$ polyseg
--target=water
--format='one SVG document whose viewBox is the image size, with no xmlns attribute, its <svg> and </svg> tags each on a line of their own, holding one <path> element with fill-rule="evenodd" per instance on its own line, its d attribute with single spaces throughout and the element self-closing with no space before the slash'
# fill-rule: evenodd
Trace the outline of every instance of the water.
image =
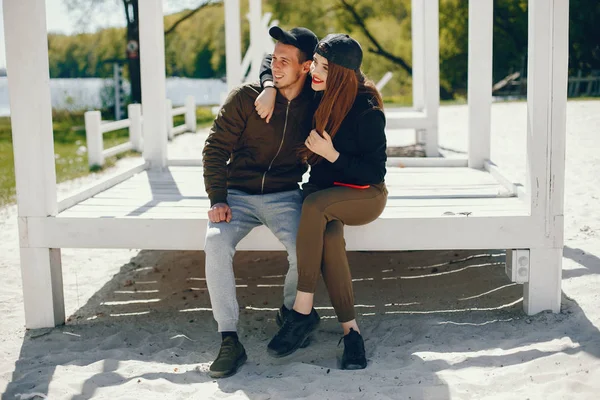
<svg viewBox="0 0 600 400">
<path fill-rule="evenodd" d="M 93 110 L 100 109 L 103 105 L 112 104 L 113 100 L 112 79 L 88 78 L 76 78 L 74 79 L 50 79 L 50 86 L 52 107 L 56 109 L 77 110 Z M 195 79 L 170 77 L 166 81 L 167 98 L 172 100 L 174 106 L 185 104 L 185 98 L 189 95 L 194 95 L 197 105 L 205 106 L 219 104 L 222 96 L 227 90 L 227 84 L 219 79 Z M 8 81 L 7 77 L 0 77 L 0 116 L 10 116 Z M 125 91 L 129 93 L 129 86 L 126 82 Z"/>
</svg>

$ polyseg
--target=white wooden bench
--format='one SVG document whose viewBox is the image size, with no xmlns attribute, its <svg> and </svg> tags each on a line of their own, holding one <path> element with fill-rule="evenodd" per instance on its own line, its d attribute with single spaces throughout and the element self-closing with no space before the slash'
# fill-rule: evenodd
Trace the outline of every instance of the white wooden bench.
<svg viewBox="0 0 600 400">
<path fill-rule="evenodd" d="M 469 0 L 469 155 L 463 159 L 390 159 L 387 180 L 390 192 L 388 204 L 382 216 L 371 224 L 357 228 L 347 227 L 348 250 L 507 249 L 511 279 L 524 283 L 524 308 L 531 315 L 544 310 L 560 311 L 563 234 L 563 215 L 568 36 L 568 0 L 529 0 L 529 56 L 527 151 L 528 178 L 524 189 L 510 182 L 490 160 L 490 126 L 493 0 Z M 204 192 L 200 162 L 169 161 L 167 156 L 166 105 L 162 0 L 140 1 L 140 34 L 144 115 L 144 162 L 129 171 L 110 178 L 60 201 L 56 194 L 44 0 L 23 0 L 3 2 L 14 147 L 25 315 L 27 328 L 49 327 L 65 322 L 60 249 L 74 247 L 84 248 L 201 249 L 204 239 L 208 201 Z M 245 250 L 279 250 L 281 246 L 265 229 L 257 228 L 238 247 Z M 226 11 L 235 0 L 225 0 Z"/>
</svg>

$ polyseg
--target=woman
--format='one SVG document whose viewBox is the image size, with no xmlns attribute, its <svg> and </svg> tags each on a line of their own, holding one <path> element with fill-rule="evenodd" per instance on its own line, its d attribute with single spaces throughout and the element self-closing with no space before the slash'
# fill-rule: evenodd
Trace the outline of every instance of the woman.
<svg viewBox="0 0 600 400">
<path fill-rule="evenodd" d="M 341 369 L 361 369 L 367 367 L 364 344 L 355 316 L 352 281 L 346 253 L 343 232 L 343 225 L 363 225 L 373 221 L 383 212 L 387 198 L 387 191 L 384 183 L 386 155 L 385 119 L 381 96 L 375 87 L 361 72 L 362 50 L 357 41 L 344 34 L 330 34 L 317 44 L 311 69 L 312 87 L 320 101 L 313 117 L 314 127 L 298 154 L 311 165 L 309 182 L 303 186 L 305 197 L 297 239 L 298 281 L 297 295 L 292 311 L 288 313 L 281 328 L 268 345 L 269 354 L 279 357 L 289 355 L 299 348 L 317 326 L 318 320 L 312 310 L 315 290 L 320 273 L 322 273 L 331 301 L 344 332 L 344 350 Z M 262 116 L 266 116 L 265 108 L 258 104 L 257 109 Z"/>
</svg>

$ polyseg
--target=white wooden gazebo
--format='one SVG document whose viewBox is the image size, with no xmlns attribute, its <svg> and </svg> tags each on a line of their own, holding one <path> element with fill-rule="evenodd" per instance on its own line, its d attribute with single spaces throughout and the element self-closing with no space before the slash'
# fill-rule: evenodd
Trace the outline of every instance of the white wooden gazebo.
<svg viewBox="0 0 600 400">
<path fill-rule="evenodd" d="M 527 152 L 528 179 L 524 191 L 506 179 L 490 160 L 490 115 L 491 95 L 493 0 L 469 0 L 469 157 L 462 160 L 438 158 L 391 160 L 387 179 L 390 196 L 386 209 L 380 218 L 367 226 L 347 229 L 347 248 L 355 250 L 506 249 L 510 278 L 524 284 L 524 305 L 526 313 L 533 314 L 546 310 L 559 311 L 561 294 L 561 265 L 563 242 L 563 213 L 569 0 L 529 0 L 529 20 Z M 202 250 L 209 204 L 203 185 L 201 161 L 169 160 L 167 154 L 164 36 L 162 0 L 140 0 L 140 34 L 143 99 L 144 139 L 143 161 L 131 170 L 108 178 L 67 198 L 57 199 L 52 131 L 45 5 L 45 0 L 3 1 L 17 191 L 21 263 L 27 328 L 51 327 L 65 322 L 60 248 L 120 248 Z M 238 247 L 245 250 L 283 250 L 282 246 L 265 228 L 256 228 Z M 225 0 L 227 31 L 239 22 L 239 0 Z M 437 15 L 437 0 L 414 0 L 412 4 L 420 4 Z M 415 73 L 424 75 L 426 60 Z M 430 37 L 431 41 L 437 46 L 437 37 Z M 400 160 L 406 168 L 396 167 Z"/>
</svg>

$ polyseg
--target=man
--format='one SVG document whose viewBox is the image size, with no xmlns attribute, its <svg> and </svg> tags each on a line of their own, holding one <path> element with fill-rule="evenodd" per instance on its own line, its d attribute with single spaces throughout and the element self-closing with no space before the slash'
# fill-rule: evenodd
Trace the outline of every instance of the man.
<svg viewBox="0 0 600 400">
<path fill-rule="evenodd" d="M 295 244 L 302 204 L 302 196 L 298 185 L 307 166 L 299 161 L 296 152 L 309 133 L 312 113 L 312 95 L 303 89 L 310 66 L 317 38 L 309 29 L 295 28 L 287 32 L 278 27 L 272 27 L 269 34 L 278 40 L 273 53 L 272 67 L 277 93 L 274 112 L 268 124 L 254 110 L 254 102 L 262 90 L 258 83 L 242 85 L 231 92 L 218 114 L 205 145 L 203 156 L 205 185 L 211 205 L 205 245 L 206 263 L 206 278 L 215 320 L 222 337 L 221 349 L 209 372 L 212 378 L 232 376 L 248 358 L 236 332 L 239 315 L 232 261 L 236 246 L 253 228 L 265 224 L 282 243 L 288 252 L 289 269 L 284 283 L 284 303 L 277 316 L 280 324 L 292 308 L 295 298 L 297 281 L 296 248 Z M 314 311 L 313 318 L 319 318 Z"/>
</svg>

